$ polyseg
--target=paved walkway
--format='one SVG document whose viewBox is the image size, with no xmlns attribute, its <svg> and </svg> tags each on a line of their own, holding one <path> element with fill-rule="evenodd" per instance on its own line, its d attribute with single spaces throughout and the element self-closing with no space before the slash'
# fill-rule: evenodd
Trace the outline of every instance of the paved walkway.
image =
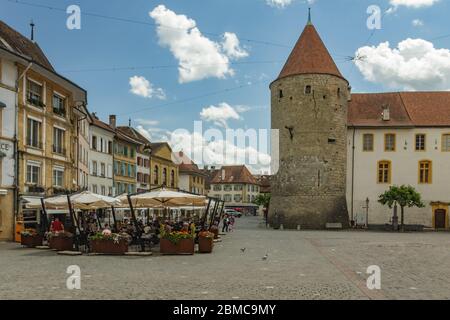
<svg viewBox="0 0 450 320">
<path fill-rule="evenodd" d="M 236 231 L 223 236 L 223 242 L 216 244 L 213 254 L 198 254 L 191 256 L 116 257 L 112 256 L 58 256 L 54 252 L 22 248 L 14 243 L 0 243 L 0 299 L 228 299 L 450 299 L 450 233 L 409 233 L 401 234 L 355 231 L 281 231 L 267 230 L 261 226 L 260 218 L 244 217 L 237 220 Z M 70 265 L 79 265 L 82 273 L 82 290 L 67 290 L 66 285 L 66 268 Z M 369 290 L 366 286 L 366 268 L 371 265 L 378 265 L 381 269 L 381 290 Z M 267 253 L 268 259 L 262 259 Z"/>
</svg>

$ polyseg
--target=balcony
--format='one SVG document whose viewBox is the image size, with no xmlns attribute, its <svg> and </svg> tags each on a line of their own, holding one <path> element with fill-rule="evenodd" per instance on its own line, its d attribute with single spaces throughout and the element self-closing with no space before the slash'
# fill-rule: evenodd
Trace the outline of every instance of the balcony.
<svg viewBox="0 0 450 320">
<path fill-rule="evenodd" d="M 66 149 L 61 146 L 55 145 L 53 145 L 53 153 L 65 156 L 66 154 Z"/>
<path fill-rule="evenodd" d="M 66 116 L 66 110 L 63 108 L 53 108 L 53 113 L 58 116 L 65 118 Z"/>
<path fill-rule="evenodd" d="M 32 105 L 36 107 L 43 108 L 45 107 L 45 105 L 42 101 L 41 99 L 34 97 L 30 97 L 30 95 L 27 99 L 28 104 Z"/>
<path fill-rule="evenodd" d="M 36 139 L 27 138 L 26 141 L 26 146 L 38 149 L 43 149 L 43 146 L 42 142 L 41 142 Z"/>
</svg>

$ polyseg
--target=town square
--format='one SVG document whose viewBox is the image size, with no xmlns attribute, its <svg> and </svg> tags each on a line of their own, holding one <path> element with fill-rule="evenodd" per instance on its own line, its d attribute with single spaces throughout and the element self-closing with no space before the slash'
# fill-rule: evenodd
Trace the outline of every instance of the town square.
<svg viewBox="0 0 450 320">
<path fill-rule="evenodd" d="M 449 264 L 450 224 L 450 36 L 445 31 L 450 4 L 442 0 L 397 0 L 361 1 L 351 6 L 344 0 L 273 0 L 187 3 L 139 0 L 126 5 L 113 0 L 109 6 L 87 1 L 63 3 L 0 0 L 0 271 L 0 300 L 311 300 L 446 300 L 450 298 Z M 236 313 L 275 314 L 276 305 L 239 306 Z M 173 314 L 206 316 L 208 309 L 179 305 Z"/>
</svg>

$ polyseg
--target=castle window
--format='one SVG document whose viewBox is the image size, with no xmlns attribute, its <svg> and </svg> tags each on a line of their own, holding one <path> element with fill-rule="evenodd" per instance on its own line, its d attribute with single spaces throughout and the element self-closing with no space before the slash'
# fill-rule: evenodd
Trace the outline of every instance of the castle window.
<svg viewBox="0 0 450 320">
<path fill-rule="evenodd" d="M 331 144 L 335 144 L 336 143 L 336 139 L 334 138 L 328 138 L 328 143 Z"/>
<path fill-rule="evenodd" d="M 425 151 L 425 148 L 426 138 L 425 134 L 416 134 L 416 143 L 415 150 L 418 151 Z"/>
<path fill-rule="evenodd" d="M 364 134 L 363 137 L 363 151 L 373 151 L 374 149 L 374 135 L 372 134 Z"/>
<path fill-rule="evenodd" d="M 310 85 L 306 85 L 308 86 L 305 86 L 305 94 L 311 94 L 312 90 L 312 87 Z"/>
<path fill-rule="evenodd" d="M 382 161 L 378 162 L 378 177 L 377 179 L 378 183 L 391 183 L 391 162 L 389 161 Z"/>
<path fill-rule="evenodd" d="M 419 162 L 419 183 L 422 184 L 430 184 L 432 181 L 432 162 L 428 160 L 424 160 Z"/>
<path fill-rule="evenodd" d="M 385 134 L 385 151 L 395 151 L 396 147 L 396 138 L 395 134 Z"/>
<path fill-rule="evenodd" d="M 279 97 L 280 99 L 283 98 L 283 90 L 280 89 L 279 92 Z"/>
<path fill-rule="evenodd" d="M 337 95 L 339 98 L 341 94 L 341 90 L 339 87 L 337 90 Z"/>
</svg>

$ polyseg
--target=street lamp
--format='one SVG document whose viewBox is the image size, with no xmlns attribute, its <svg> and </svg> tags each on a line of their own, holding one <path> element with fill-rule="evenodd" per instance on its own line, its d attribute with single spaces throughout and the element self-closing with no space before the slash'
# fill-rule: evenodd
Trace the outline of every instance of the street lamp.
<svg viewBox="0 0 450 320">
<path fill-rule="evenodd" d="M 368 221 L 369 207 L 369 203 L 370 201 L 368 197 L 367 197 L 365 202 L 366 204 L 366 206 L 362 208 L 365 209 L 366 209 L 366 228 L 368 228 Z"/>
</svg>

